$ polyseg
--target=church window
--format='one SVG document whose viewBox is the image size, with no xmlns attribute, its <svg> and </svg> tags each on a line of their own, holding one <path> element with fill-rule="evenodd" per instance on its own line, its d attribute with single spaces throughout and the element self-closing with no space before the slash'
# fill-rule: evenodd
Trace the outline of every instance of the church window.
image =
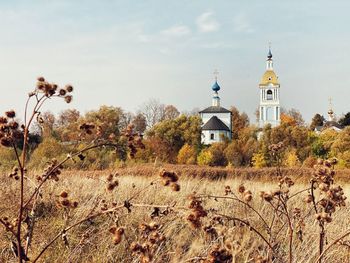
<svg viewBox="0 0 350 263">
<path fill-rule="evenodd" d="M 267 93 L 267 100 L 272 100 L 273 98 L 273 94 L 272 90 L 268 90 Z"/>
<path fill-rule="evenodd" d="M 213 140 L 214 140 L 214 133 L 211 133 L 210 135 L 210 139 Z"/>
</svg>

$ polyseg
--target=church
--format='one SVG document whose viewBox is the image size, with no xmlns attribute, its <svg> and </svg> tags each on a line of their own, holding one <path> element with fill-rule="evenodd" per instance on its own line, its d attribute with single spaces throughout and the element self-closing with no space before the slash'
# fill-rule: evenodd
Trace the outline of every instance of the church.
<svg viewBox="0 0 350 263">
<path fill-rule="evenodd" d="M 211 87 L 214 93 L 212 99 L 212 106 L 209 107 L 199 112 L 201 118 L 203 123 L 202 128 L 202 143 L 208 145 L 216 142 L 220 142 L 225 139 L 223 138 L 232 139 L 232 120 L 232 112 L 220 105 L 220 98 L 218 93 L 220 89 L 216 76 L 214 85 Z M 273 68 L 273 62 L 271 48 L 269 48 L 266 63 L 266 70 L 262 77 L 259 86 L 259 94 L 260 98 L 259 109 L 259 127 L 262 128 L 268 124 L 274 127 L 278 126 L 280 123 L 280 84 L 277 76 Z"/>
<path fill-rule="evenodd" d="M 201 118 L 203 123 L 202 130 L 202 143 L 206 145 L 211 144 L 217 142 L 223 141 L 225 138 L 230 139 L 232 138 L 232 113 L 227 108 L 221 107 L 220 102 L 220 98 L 218 93 L 221 88 L 217 82 L 217 78 L 215 78 L 215 82 L 212 87 L 214 93 L 212 99 L 212 106 L 209 107 L 199 112 Z"/>
</svg>

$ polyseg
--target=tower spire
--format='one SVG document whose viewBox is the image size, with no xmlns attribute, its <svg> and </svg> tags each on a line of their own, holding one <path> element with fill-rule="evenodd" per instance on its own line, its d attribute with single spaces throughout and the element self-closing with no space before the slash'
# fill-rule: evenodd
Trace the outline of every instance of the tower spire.
<svg viewBox="0 0 350 263">
<path fill-rule="evenodd" d="M 218 85 L 217 80 L 218 78 L 217 77 L 219 73 L 217 69 L 216 68 L 214 72 L 213 72 L 215 80 L 215 82 L 212 87 L 212 89 L 214 92 L 213 98 L 212 101 L 212 106 L 219 107 L 220 105 L 220 98 L 218 94 L 219 89 L 220 91 L 220 86 Z"/>
<path fill-rule="evenodd" d="M 329 104 L 328 117 L 329 121 L 334 121 L 334 115 L 333 106 L 332 99 L 330 96 L 329 100 Z"/>
<path fill-rule="evenodd" d="M 271 42 L 269 42 L 269 50 L 267 58 L 270 59 L 272 59 L 271 44 Z"/>
<path fill-rule="evenodd" d="M 272 58 L 273 56 L 271 50 L 271 42 L 269 42 L 269 49 L 267 57 L 267 61 L 266 68 L 268 70 L 273 70 L 273 62 Z"/>
</svg>

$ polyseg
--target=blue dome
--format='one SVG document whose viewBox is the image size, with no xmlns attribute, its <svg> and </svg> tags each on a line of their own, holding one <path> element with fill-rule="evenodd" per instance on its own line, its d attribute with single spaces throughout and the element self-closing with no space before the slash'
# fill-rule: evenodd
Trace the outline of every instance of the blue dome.
<svg viewBox="0 0 350 263">
<path fill-rule="evenodd" d="M 220 90 L 220 86 L 218 84 L 216 80 L 213 86 L 212 85 L 212 90 L 216 92 Z"/>
</svg>

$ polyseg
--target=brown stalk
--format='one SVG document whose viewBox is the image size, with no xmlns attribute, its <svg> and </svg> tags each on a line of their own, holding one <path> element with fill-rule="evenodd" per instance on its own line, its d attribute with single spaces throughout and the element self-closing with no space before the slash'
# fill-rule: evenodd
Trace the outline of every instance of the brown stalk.
<svg viewBox="0 0 350 263">
<path fill-rule="evenodd" d="M 273 253 L 274 253 L 274 251 L 273 247 L 269 241 L 264 237 L 262 233 L 258 230 L 252 226 L 251 225 L 248 221 L 242 220 L 242 219 L 230 216 L 218 213 L 213 213 L 218 216 L 224 217 L 229 220 L 233 221 L 237 221 L 241 223 L 242 223 L 248 227 L 253 231 L 266 243 Z"/>
<path fill-rule="evenodd" d="M 343 235 L 336 239 L 325 248 L 319 256 L 314 262 L 315 263 L 321 262 L 320 261 L 324 255 L 328 252 L 328 250 L 340 241 L 346 237 L 350 235 L 350 230 L 346 231 Z"/>
<path fill-rule="evenodd" d="M 260 219 L 261 219 L 268 231 L 271 231 L 271 229 L 266 221 L 262 215 L 253 207 L 249 204 L 243 201 L 236 197 L 223 196 L 207 195 L 199 195 L 199 197 L 206 198 L 226 199 L 227 199 L 231 200 L 236 201 L 243 204 L 253 211 L 256 215 L 257 214 Z"/>
<path fill-rule="evenodd" d="M 56 236 L 49 241 L 41 251 L 35 258 L 32 262 L 34 263 L 38 261 L 38 260 L 45 252 L 56 240 L 60 238 L 62 234 L 67 232 L 77 226 L 84 222 L 103 215 L 108 214 L 117 210 L 125 207 L 125 205 L 124 204 L 112 208 L 105 211 L 102 211 L 92 215 L 88 216 L 69 226 L 60 231 Z M 132 207 L 152 207 L 171 208 L 175 208 L 167 205 L 159 205 L 139 204 L 132 204 Z M 180 209 L 186 209 L 188 208 L 182 207 L 177 207 Z"/>
</svg>

